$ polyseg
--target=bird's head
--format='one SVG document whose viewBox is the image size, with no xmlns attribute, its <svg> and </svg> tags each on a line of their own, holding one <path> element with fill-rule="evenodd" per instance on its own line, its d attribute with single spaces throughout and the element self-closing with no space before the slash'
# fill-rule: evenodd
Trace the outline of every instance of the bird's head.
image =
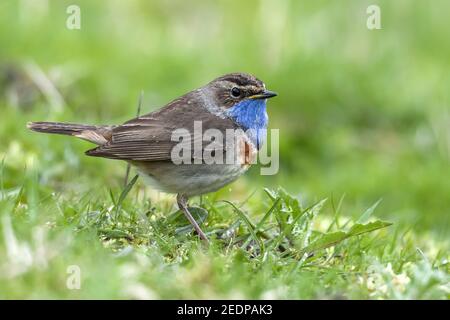
<svg viewBox="0 0 450 320">
<path fill-rule="evenodd" d="M 243 130 L 248 131 L 251 138 L 258 149 L 265 140 L 265 133 L 268 123 L 268 116 L 266 110 L 266 99 L 276 96 L 276 93 L 266 89 L 263 82 L 250 74 L 242 73 L 232 73 L 220 77 L 212 81 L 206 86 L 216 105 L 220 109 L 222 114 L 230 118 L 238 124 Z"/>
<path fill-rule="evenodd" d="M 249 74 L 243 73 L 230 73 L 215 79 L 207 85 L 210 93 L 214 95 L 214 98 L 218 106 L 225 109 L 229 109 L 246 100 L 250 100 L 254 101 L 259 100 L 264 100 L 278 95 L 272 91 L 266 90 L 265 85 L 262 81 Z M 252 104 L 250 102 L 249 108 Z"/>
</svg>

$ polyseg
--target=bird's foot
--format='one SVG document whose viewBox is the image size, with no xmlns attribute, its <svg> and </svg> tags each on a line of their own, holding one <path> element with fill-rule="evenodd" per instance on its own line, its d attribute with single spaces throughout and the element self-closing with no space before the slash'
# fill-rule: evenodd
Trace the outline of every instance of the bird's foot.
<svg viewBox="0 0 450 320">
<path fill-rule="evenodd" d="M 181 210 L 192 225 L 196 231 L 198 235 L 205 243 L 209 243 L 209 241 L 206 235 L 201 229 L 197 222 L 193 217 L 189 211 L 187 203 L 187 197 L 181 194 L 177 194 L 177 203 L 180 210 Z"/>
</svg>

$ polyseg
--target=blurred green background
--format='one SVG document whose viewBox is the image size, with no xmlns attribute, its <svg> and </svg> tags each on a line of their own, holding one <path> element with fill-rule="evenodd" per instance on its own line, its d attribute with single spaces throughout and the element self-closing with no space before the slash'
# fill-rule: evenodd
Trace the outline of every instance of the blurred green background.
<svg viewBox="0 0 450 320">
<path fill-rule="evenodd" d="M 450 2 L 444 0 L 346 1 L 117 1 L 17 1 L 3 0 L 0 5 L 0 160 L 3 159 L 2 189 L 12 190 L 23 183 L 28 167 L 39 173 L 41 184 L 52 190 L 76 193 L 121 185 L 125 169 L 124 163 L 84 157 L 83 152 L 91 146 L 87 143 L 61 137 L 32 134 L 25 129 L 26 121 L 38 120 L 82 122 L 101 124 L 120 123 L 134 116 L 140 91 L 144 91 L 143 112 L 148 112 L 222 74 L 238 71 L 253 73 L 280 95 L 267 104 L 271 128 L 280 128 L 280 170 L 276 176 L 260 176 L 257 167 L 225 191 L 223 196 L 229 199 L 244 198 L 262 187 L 282 186 L 302 199 L 316 200 L 328 197 L 337 202 L 345 195 L 342 210 L 347 216 L 357 216 L 378 199 L 383 199 L 376 211 L 378 216 L 447 248 L 450 232 L 450 101 Z M 76 3 L 81 9 L 81 30 L 66 29 L 66 7 Z M 381 7 L 382 30 L 368 30 L 366 9 L 372 3 Z M 50 87 L 38 88 L 33 78 L 42 76 L 50 81 Z"/>
</svg>

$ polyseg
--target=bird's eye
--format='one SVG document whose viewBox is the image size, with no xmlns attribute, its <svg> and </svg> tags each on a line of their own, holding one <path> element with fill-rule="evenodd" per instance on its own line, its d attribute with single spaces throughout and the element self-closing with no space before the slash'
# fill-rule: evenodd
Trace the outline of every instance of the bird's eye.
<svg viewBox="0 0 450 320">
<path fill-rule="evenodd" d="M 239 97 L 241 93 L 241 90 L 239 88 L 235 87 L 234 86 L 231 90 L 231 96 L 235 98 Z"/>
</svg>

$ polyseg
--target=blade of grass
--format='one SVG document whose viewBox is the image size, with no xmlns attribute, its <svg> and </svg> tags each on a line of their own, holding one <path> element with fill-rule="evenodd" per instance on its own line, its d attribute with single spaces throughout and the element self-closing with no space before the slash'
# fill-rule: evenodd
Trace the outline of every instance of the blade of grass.
<svg viewBox="0 0 450 320">
<path fill-rule="evenodd" d="M 357 223 L 364 223 L 368 221 L 368 220 L 382 200 L 381 198 L 376 202 L 369 208 L 365 211 L 357 221 Z"/>
<path fill-rule="evenodd" d="M 330 232 L 334 224 L 338 230 L 339 228 L 340 230 L 339 222 L 339 218 L 341 211 L 342 204 L 346 194 L 344 193 L 341 197 L 337 206 L 338 207 L 335 207 L 333 198 L 332 196 L 331 202 L 334 214 L 333 219 L 333 221 L 332 221 L 327 229 L 327 232 Z"/>
<path fill-rule="evenodd" d="M 257 234 L 262 227 L 263 225 L 275 209 L 279 202 L 280 202 L 280 198 L 277 198 L 270 209 L 269 209 L 263 217 L 258 223 L 255 228 L 255 233 Z M 250 238 L 247 238 L 246 242 L 244 243 L 243 247 L 245 247 L 249 244 L 250 240 Z"/>
<path fill-rule="evenodd" d="M 382 221 L 377 221 L 366 224 L 356 224 L 352 226 L 348 232 L 341 231 L 325 234 L 321 237 L 310 244 L 306 247 L 301 250 L 302 254 L 306 253 L 311 254 L 321 249 L 324 249 L 335 245 L 349 238 L 390 226 L 392 223 Z"/>
<path fill-rule="evenodd" d="M 290 226 L 290 228 L 280 229 L 280 231 L 279 235 L 275 238 L 273 243 L 275 243 L 269 248 L 271 249 L 276 248 L 280 246 L 283 240 L 292 229 L 300 218 L 307 212 L 309 211 L 317 205 L 320 201 L 308 207 L 301 211 L 299 215 L 293 220 Z"/>
<path fill-rule="evenodd" d="M 136 117 L 139 117 L 141 112 L 141 108 L 142 104 L 143 96 L 144 93 L 143 90 L 141 90 L 138 102 Z M 131 165 L 128 163 L 127 165 L 125 177 L 124 182 L 124 186 L 126 186 L 128 182 L 129 174 L 131 169 Z"/>
<path fill-rule="evenodd" d="M 129 193 L 136 182 L 139 176 L 140 175 L 135 175 L 133 179 L 128 183 L 121 193 L 116 206 L 115 207 L 115 218 L 117 219 L 120 208 L 121 210 L 122 204 L 128 194 Z"/>
<path fill-rule="evenodd" d="M 254 227 L 250 220 L 248 218 L 242 211 L 242 210 L 238 208 L 235 204 L 231 202 L 226 200 L 221 200 L 224 202 L 230 205 L 234 208 L 235 211 L 244 222 L 247 226 L 252 237 L 258 244 L 260 248 L 262 254 L 263 251 L 264 253 L 264 243 L 257 236 L 255 232 Z M 241 247 L 245 248 L 244 246 Z"/>
</svg>

